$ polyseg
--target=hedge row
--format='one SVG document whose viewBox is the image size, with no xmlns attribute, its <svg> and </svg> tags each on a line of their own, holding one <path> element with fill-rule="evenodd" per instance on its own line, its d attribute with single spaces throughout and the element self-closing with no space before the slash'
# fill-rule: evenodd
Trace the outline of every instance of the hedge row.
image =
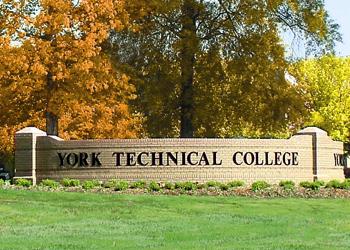
<svg viewBox="0 0 350 250">
<path fill-rule="evenodd" d="M 192 191 L 202 189 L 206 189 L 210 190 L 217 189 L 224 191 L 237 188 L 238 187 L 247 187 L 243 181 L 237 180 L 226 183 L 223 183 L 215 181 L 209 181 L 203 184 L 188 181 L 186 182 L 170 182 L 160 183 L 153 181 L 147 182 L 142 180 L 134 182 L 129 182 L 121 180 L 110 180 L 106 182 L 103 182 L 95 180 L 89 180 L 82 182 L 76 179 L 70 179 L 66 178 L 58 182 L 47 179 L 42 181 L 39 186 L 53 189 L 74 187 L 78 187 L 87 190 L 101 188 L 110 189 L 116 191 L 122 191 L 130 189 L 145 189 L 156 192 L 162 190 L 173 190 Z M 350 190 L 350 179 L 343 180 L 345 181 L 333 180 L 328 182 L 320 181 L 311 182 L 305 181 L 299 183 L 299 186 L 305 189 L 314 190 L 320 190 L 321 188 Z M 256 181 L 249 186 L 250 190 L 256 192 L 269 188 L 271 185 L 265 181 Z M 279 182 L 279 187 L 285 190 L 292 190 L 296 188 L 295 182 L 289 180 Z M 30 180 L 24 179 L 16 179 L 14 185 L 21 187 L 30 187 L 32 184 Z M 0 187 L 9 184 L 0 179 Z"/>
</svg>

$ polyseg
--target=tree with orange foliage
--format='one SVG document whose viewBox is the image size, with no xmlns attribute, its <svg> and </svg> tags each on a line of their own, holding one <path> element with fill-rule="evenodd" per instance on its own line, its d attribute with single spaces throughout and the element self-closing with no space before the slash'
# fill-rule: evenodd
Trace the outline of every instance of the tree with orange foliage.
<svg viewBox="0 0 350 250">
<path fill-rule="evenodd" d="M 129 112 L 128 101 L 135 98 L 133 86 L 129 84 L 127 76 L 117 71 L 110 62 L 110 57 L 103 52 L 102 47 L 112 30 L 119 31 L 128 25 L 128 15 L 125 9 L 123 0 L 105 0 L 101 1 L 93 0 L 32 0 L 26 1 L 4 0 L 0 6 L 0 134 L 1 141 L 12 137 L 15 131 L 22 127 L 33 125 L 42 128 L 46 126 L 47 133 L 53 135 L 59 134 L 64 138 L 128 138 L 137 136 L 139 128 L 139 118 Z M 8 151 L 13 147 L 6 142 L 0 149 Z"/>
</svg>

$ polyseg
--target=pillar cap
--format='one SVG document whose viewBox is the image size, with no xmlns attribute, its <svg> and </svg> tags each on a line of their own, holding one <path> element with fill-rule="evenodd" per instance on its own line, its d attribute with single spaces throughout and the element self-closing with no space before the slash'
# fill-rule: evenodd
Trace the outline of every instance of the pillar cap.
<svg viewBox="0 0 350 250">
<path fill-rule="evenodd" d="M 40 136 L 45 136 L 47 135 L 46 132 L 43 131 L 35 127 L 26 127 L 16 132 L 16 136 L 18 134 L 34 134 Z"/>
<path fill-rule="evenodd" d="M 309 133 L 315 134 L 319 136 L 328 136 L 328 133 L 325 131 L 317 127 L 307 127 L 303 129 L 298 132 L 297 134 L 311 134 Z"/>
</svg>

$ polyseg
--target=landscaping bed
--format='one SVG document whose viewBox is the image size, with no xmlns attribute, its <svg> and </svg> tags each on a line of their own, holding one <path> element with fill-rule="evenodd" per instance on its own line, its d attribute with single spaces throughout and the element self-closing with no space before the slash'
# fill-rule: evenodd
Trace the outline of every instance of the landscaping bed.
<svg viewBox="0 0 350 250">
<path fill-rule="evenodd" d="M 210 181 L 206 183 L 184 182 L 178 182 L 174 183 L 170 182 L 160 183 L 154 181 L 148 182 L 142 180 L 135 182 L 129 182 L 121 180 L 111 180 L 105 183 L 95 180 L 90 180 L 82 182 L 75 179 L 64 179 L 59 182 L 52 180 L 43 180 L 38 186 L 33 186 L 29 180 L 23 179 L 18 179 L 12 184 L 9 182 L 0 181 L 0 189 L 17 190 L 47 191 L 50 192 L 86 192 L 112 194 L 140 194 L 163 195 L 183 195 L 206 196 L 229 196 L 252 197 L 259 197 L 263 198 L 274 197 L 318 198 L 350 198 L 350 180 L 347 179 L 343 181 L 335 180 L 327 182 L 322 181 L 308 182 L 302 182 L 297 185 L 292 181 L 282 181 L 277 185 L 271 185 L 264 181 L 259 181 L 255 182 L 250 185 L 245 185 L 243 181 L 237 180 L 226 183 L 222 183 L 214 181 Z"/>
</svg>

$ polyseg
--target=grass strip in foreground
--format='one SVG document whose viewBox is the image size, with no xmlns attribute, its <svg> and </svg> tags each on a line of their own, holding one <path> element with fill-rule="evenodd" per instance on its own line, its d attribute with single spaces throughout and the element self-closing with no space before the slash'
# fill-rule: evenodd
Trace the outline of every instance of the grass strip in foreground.
<svg viewBox="0 0 350 250">
<path fill-rule="evenodd" d="M 211 197 L 131 195 L 107 195 L 88 193 L 42 192 L 7 190 L 0 190 L 0 249 L 149 249 L 347 249 L 350 244 L 350 200 L 342 199 L 261 199 L 234 197 Z"/>
</svg>

